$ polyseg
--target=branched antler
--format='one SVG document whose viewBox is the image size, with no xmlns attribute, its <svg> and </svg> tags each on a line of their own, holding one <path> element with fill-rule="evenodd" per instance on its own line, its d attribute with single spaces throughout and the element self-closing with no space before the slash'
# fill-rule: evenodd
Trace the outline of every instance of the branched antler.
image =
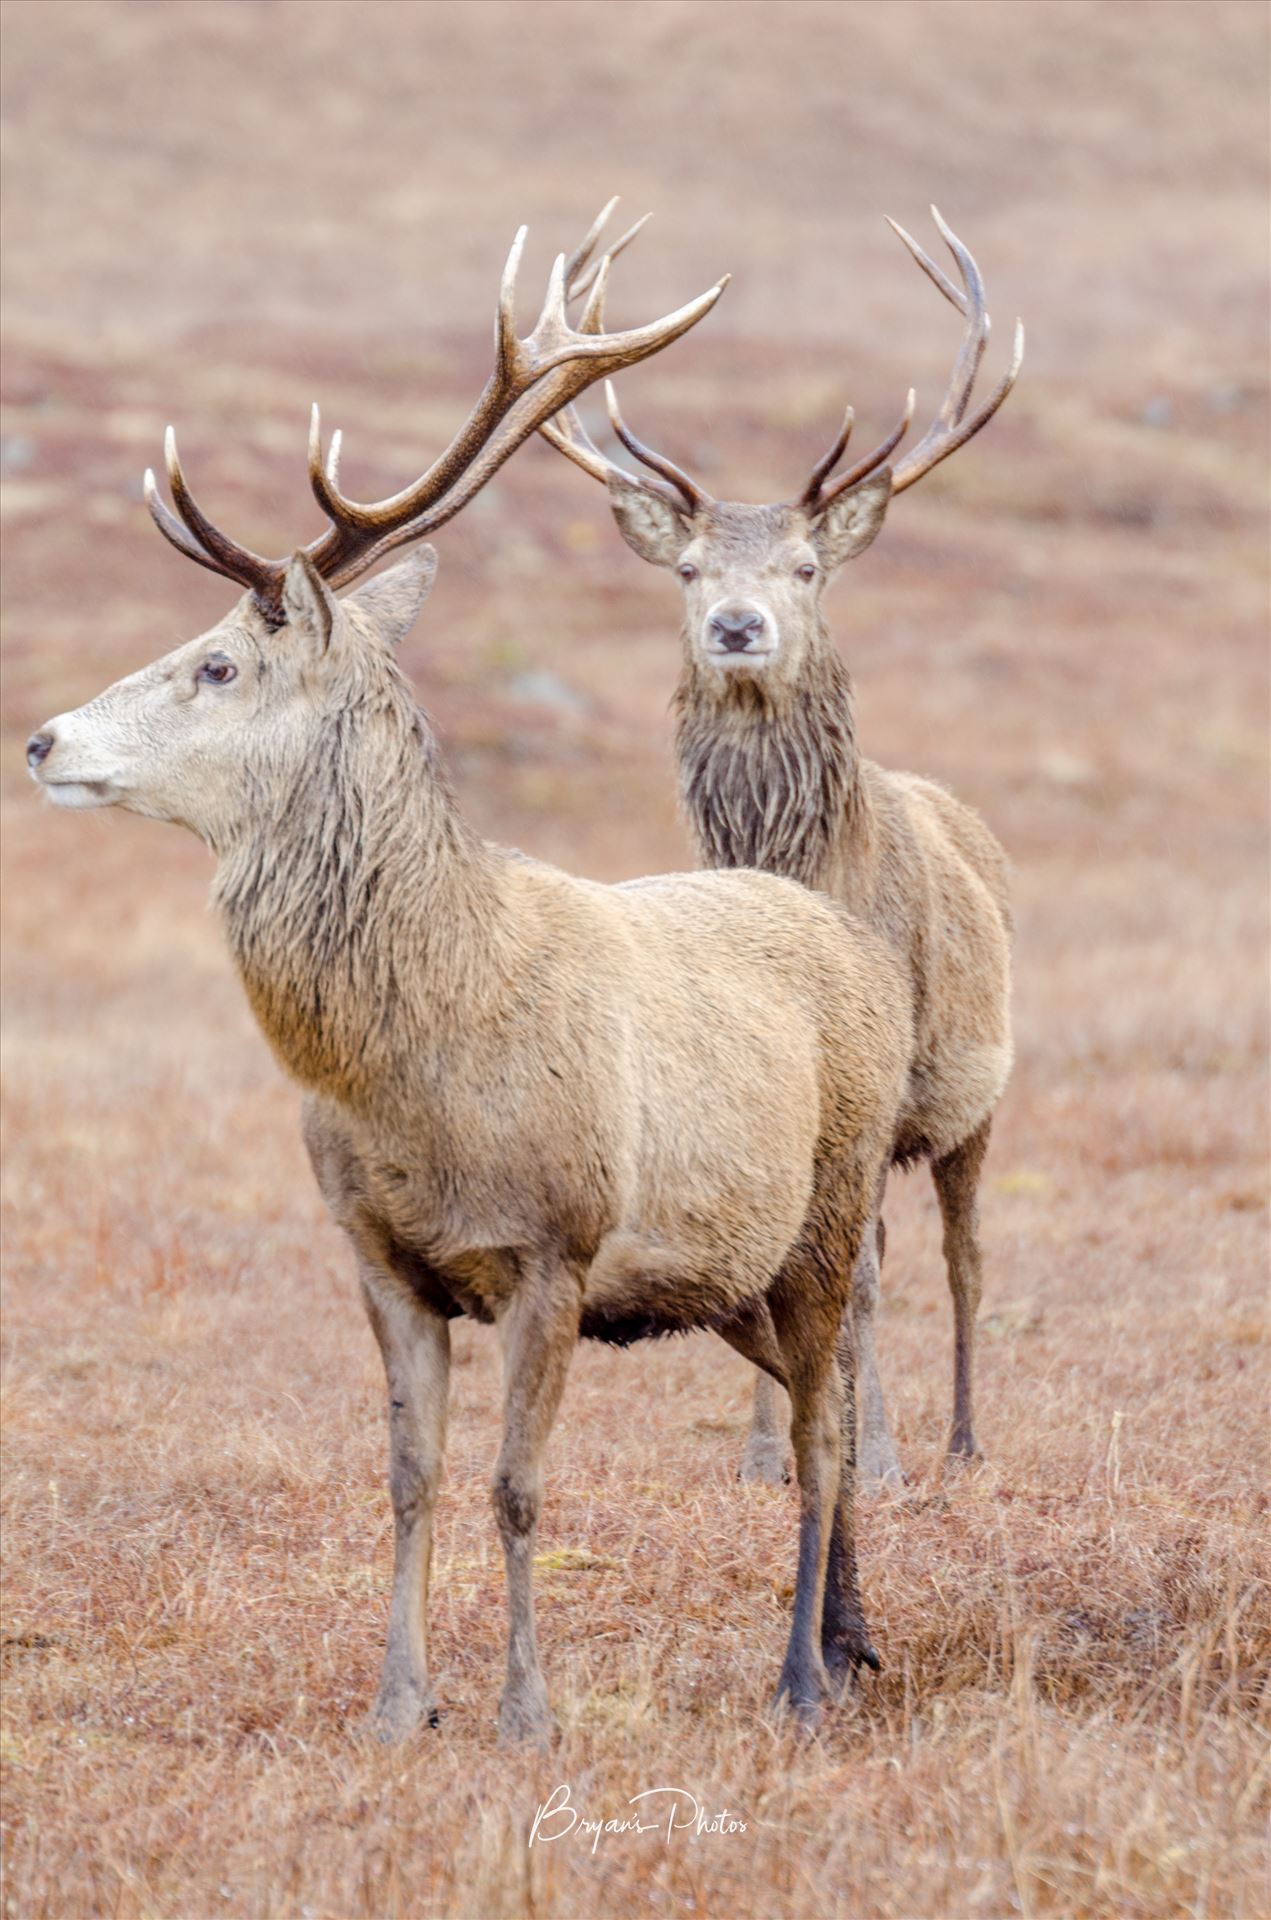
<svg viewBox="0 0 1271 1920">
<path fill-rule="evenodd" d="M 529 435 L 591 384 L 664 348 L 698 322 L 713 307 L 727 280 L 659 321 L 623 332 L 605 333 L 603 314 L 610 262 L 645 224 L 639 222 L 587 271 L 601 231 L 615 203 L 611 200 L 573 255 L 556 257 L 541 312 L 529 336 L 518 338 L 515 323 L 516 280 L 526 235 L 524 226 L 517 234 L 504 269 L 497 312 L 494 369 L 467 420 L 434 464 L 412 486 L 376 503 L 360 503 L 341 493 L 338 482 L 341 435 L 335 433 L 324 465 L 318 407 L 311 415 L 308 456 L 310 484 L 331 525 L 306 550 L 320 574 L 333 588 L 347 584 L 393 548 L 434 531 L 460 511 Z M 282 586 L 288 561 L 266 559 L 225 536 L 203 513 L 184 479 L 171 427 L 165 438 L 165 461 L 176 517 L 162 501 L 152 471 L 145 476 L 145 497 L 160 532 L 188 558 L 249 588 L 270 621 L 282 624 Z M 589 296 L 576 328 L 567 319 L 567 290 Z"/>
<path fill-rule="evenodd" d="M 606 406 L 615 434 L 628 451 L 659 477 L 655 481 L 635 476 L 629 470 L 608 459 L 589 437 L 576 408 L 571 405 L 539 428 L 543 437 L 591 476 L 606 484 L 612 478 L 631 487 L 641 486 L 693 514 L 710 501 L 711 496 L 676 465 L 641 442 L 621 419 L 612 382 L 605 380 Z M 587 290 L 593 276 L 581 272 L 595 237 L 614 204 L 610 202 L 583 244 L 567 265 L 567 299 L 571 302 Z M 610 252 L 610 260 L 633 240 L 651 216 L 647 214 L 634 224 Z"/>
<path fill-rule="evenodd" d="M 1015 382 L 1022 361 L 1024 340 L 1022 323 L 1017 319 L 1011 363 L 995 390 L 973 414 L 967 412 L 990 331 L 983 280 L 973 256 L 933 207 L 933 216 L 957 264 L 963 283 L 961 290 L 929 258 L 905 230 L 889 222 L 936 287 L 968 320 L 942 405 L 921 440 L 893 470 L 892 493 L 902 492 L 979 432 L 1005 400 Z M 544 438 L 595 479 L 654 492 L 691 515 L 710 503 L 711 496 L 677 466 L 639 441 L 622 422 L 612 386 L 605 383 L 610 419 L 619 441 L 658 478 L 640 476 L 613 461 L 594 445 L 572 406 L 539 428 Z M 817 463 L 796 504 L 817 515 L 835 498 L 884 466 L 911 426 L 916 396 L 911 387 L 902 416 L 890 432 L 870 453 L 842 473 L 834 473 L 848 446 L 854 422 L 853 409 L 848 407 L 837 439 Z"/>
<path fill-rule="evenodd" d="M 800 498 L 799 504 L 811 512 L 821 511 L 835 497 L 884 464 L 907 431 L 912 419 L 916 399 L 915 390 L 911 388 L 908 393 L 905 410 L 891 432 L 866 456 L 827 486 L 828 479 L 846 450 L 854 423 L 854 410 L 849 406 L 846 410 L 843 425 L 835 442 L 817 464 Z"/>
<path fill-rule="evenodd" d="M 937 288 L 968 320 L 942 405 L 920 441 L 893 469 L 891 494 L 901 493 L 978 433 L 1003 403 L 1015 383 L 1023 357 L 1024 340 L 1023 323 L 1017 318 L 1011 363 L 990 397 L 968 418 L 967 411 L 991 329 L 983 279 L 973 256 L 933 206 L 932 215 L 958 266 L 964 288 L 959 289 L 896 221 L 887 221 Z M 867 458 L 826 484 L 846 448 L 852 417 L 850 408 L 840 438 L 817 466 L 800 502 L 815 511 L 883 465 L 900 441 L 912 420 L 915 396 L 911 388 L 904 415 L 896 428 Z"/>
</svg>

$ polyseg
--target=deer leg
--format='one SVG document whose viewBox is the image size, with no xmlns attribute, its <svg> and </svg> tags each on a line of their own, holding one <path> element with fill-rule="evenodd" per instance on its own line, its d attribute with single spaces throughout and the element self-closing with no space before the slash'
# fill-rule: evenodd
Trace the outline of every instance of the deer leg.
<svg viewBox="0 0 1271 1920">
<path fill-rule="evenodd" d="M 840 1642 L 848 1644 L 839 1617 L 845 1613 L 831 1589 L 849 1564 L 854 1588 L 855 1562 L 834 1546 L 841 1538 L 842 1479 L 833 1473 L 833 1458 L 843 1452 L 849 1419 L 852 1424 L 852 1459 L 854 1455 L 854 1405 L 849 1409 L 833 1391 L 833 1368 L 824 1368 L 828 1392 L 823 1399 L 806 1376 L 809 1353 L 799 1359 L 797 1337 L 780 1338 L 772 1313 L 761 1303 L 718 1327 L 719 1334 L 768 1378 L 789 1389 L 796 1414 L 792 1425 L 801 1494 L 799 1555 L 794 1618 L 777 1694 L 778 1704 L 785 1698 L 803 1724 L 814 1725 L 826 1686 L 826 1666 L 812 1644 L 819 1582 L 823 1653 L 830 1646 L 837 1666 Z M 856 1617 L 859 1627 L 853 1647 L 869 1647 L 857 1596 Z M 839 1340 L 851 1345 L 846 1319 L 841 1317 Z M 838 1399 L 840 1433 L 833 1430 L 834 1401 Z M 806 1342 L 807 1313 L 800 1330 Z M 796 1385 L 791 1384 L 790 1364 L 794 1364 Z"/>
<path fill-rule="evenodd" d="M 759 1376 L 775 1382 L 783 1388 L 787 1386 L 785 1364 L 769 1309 L 763 1301 L 748 1303 L 725 1322 L 715 1324 L 715 1331 L 744 1358 L 753 1364 Z"/>
<path fill-rule="evenodd" d="M 360 1275 L 367 1311 L 383 1357 L 389 1397 L 390 1487 L 394 1516 L 394 1569 L 387 1644 L 378 1695 L 367 1728 L 386 1741 L 404 1738 L 423 1721 L 436 1726 L 437 1712 L 428 1674 L 426 1620 L 435 1503 L 443 1463 L 449 1378 L 450 1340 L 448 1322 L 420 1300 L 406 1282 L 362 1258 Z"/>
<path fill-rule="evenodd" d="M 943 1222 L 943 1245 L 954 1311 L 955 1349 L 953 1417 L 948 1449 L 950 1456 L 978 1457 L 972 1419 L 972 1374 L 976 1324 L 982 1288 L 982 1267 L 978 1228 L 978 1187 L 992 1123 L 986 1119 L 979 1129 L 951 1153 L 931 1165 Z"/>
<path fill-rule="evenodd" d="M 860 1468 L 862 1491 L 872 1493 L 884 1488 L 903 1485 L 904 1478 L 889 1425 L 877 1362 L 874 1321 L 880 1290 L 880 1269 L 885 1237 L 881 1213 L 866 1233 L 854 1276 L 852 1311 L 856 1338 L 861 1433 Z M 738 1475 L 742 1480 L 774 1485 L 789 1481 L 775 1378 L 761 1366 L 756 1375 L 751 1426 Z"/>
<path fill-rule="evenodd" d="M 834 1357 L 836 1332 L 845 1302 L 837 1289 L 823 1288 L 815 1263 L 805 1275 L 801 1264 L 787 1269 L 769 1293 L 772 1317 L 792 1405 L 792 1436 L 800 1495 L 799 1543 L 793 1618 L 776 1694 L 777 1705 L 785 1702 L 804 1726 L 815 1726 L 829 1684 L 819 1645 L 831 1535 L 838 1501 L 842 1454 L 842 1389 Z"/>
<path fill-rule="evenodd" d="M 499 1739 L 506 1743 L 524 1740 L 545 1744 L 554 1729 L 537 1648 L 532 1582 L 532 1563 L 543 1490 L 543 1452 L 562 1394 L 570 1358 L 577 1342 L 582 1294 L 577 1273 L 560 1263 L 531 1266 L 501 1323 L 504 1349 L 504 1434 L 491 1490 L 504 1554 L 508 1588 L 509 1630 L 507 1676 L 498 1719 Z"/>
<path fill-rule="evenodd" d="M 859 1587 L 856 1552 L 855 1511 L 857 1421 L 856 1410 L 856 1363 L 852 1318 L 843 1317 L 835 1352 L 842 1389 L 841 1464 L 838 1495 L 828 1558 L 821 1636 L 822 1653 L 831 1682 L 840 1688 L 853 1671 L 864 1664 L 877 1671 L 881 1665 L 868 1633 Z"/>
<path fill-rule="evenodd" d="M 760 1368 L 756 1371 L 751 1423 L 739 1470 L 739 1478 L 743 1481 L 776 1486 L 787 1482 L 790 1478 L 785 1461 L 785 1424 L 781 1416 L 778 1390 L 772 1375 Z M 758 1309 L 767 1318 L 767 1308 Z"/>
<path fill-rule="evenodd" d="M 885 1487 L 903 1485 L 904 1479 L 889 1426 L 878 1369 L 875 1340 L 875 1315 L 879 1298 L 881 1255 L 885 1237 L 880 1213 L 867 1229 L 854 1274 L 852 1310 L 860 1406 L 860 1468 L 862 1491 L 872 1493 Z"/>
</svg>

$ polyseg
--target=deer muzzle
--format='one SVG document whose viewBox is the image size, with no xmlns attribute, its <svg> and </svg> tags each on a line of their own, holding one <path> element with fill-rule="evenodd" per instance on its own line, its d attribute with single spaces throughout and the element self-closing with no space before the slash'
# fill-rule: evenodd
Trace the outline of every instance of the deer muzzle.
<svg viewBox="0 0 1271 1920">
<path fill-rule="evenodd" d="M 762 611 L 751 603 L 726 603 L 715 608 L 708 618 L 707 629 L 711 647 L 721 654 L 738 654 L 750 651 L 759 651 L 767 633 L 767 621 Z"/>
<path fill-rule="evenodd" d="M 54 720 L 33 733 L 26 745 L 26 760 L 30 775 L 56 805 L 66 808 L 89 809 L 114 804 L 122 790 L 114 769 L 105 770 L 94 763 L 100 756 L 76 751 L 72 741 L 69 758 L 74 764 L 67 765 L 66 740 Z M 58 748 L 64 749 L 54 757 Z"/>
</svg>

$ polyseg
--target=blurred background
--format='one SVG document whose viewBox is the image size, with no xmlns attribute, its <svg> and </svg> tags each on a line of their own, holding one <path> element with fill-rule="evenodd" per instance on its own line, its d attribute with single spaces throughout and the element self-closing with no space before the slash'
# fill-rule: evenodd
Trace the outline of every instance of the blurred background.
<svg viewBox="0 0 1271 1920">
<path fill-rule="evenodd" d="M 223 589 L 163 547 L 140 506 L 140 476 L 172 418 L 195 486 L 230 530 L 265 552 L 285 551 L 318 527 L 302 469 L 309 401 L 345 431 L 347 480 L 367 497 L 412 478 L 452 431 L 484 379 L 497 275 L 516 224 L 531 224 L 523 294 L 527 326 L 553 252 L 572 243 L 610 192 L 657 218 L 614 278 L 614 324 L 665 312 L 728 269 L 735 279 L 708 326 L 621 383 L 633 423 L 726 496 L 778 498 L 801 480 L 850 398 L 863 436 L 884 430 L 911 381 L 930 417 L 959 339 L 956 320 L 882 222 L 890 212 L 937 253 L 933 199 L 978 254 L 997 321 L 995 375 L 1017 312 L 1029 326 L 1025 376 L 992 430 L 900 504 L 881 544 L 842 580 L 831 609 L 858 684 L 867 750 L 945 778 L 986 808 L 1028 875 L 1039 850 L 1085 859 L 1123 849 L 1186 868 L 1211 832 L 1193 882 L 1215 909 L 1232 888 L 1213 858 L 1252 856 L 1264 698 L 1261 549 L 1266 476 L 1266 33 L 1261 7 L 1247 4 L 765 4 L 305 5 L 288 0 L 7 6 L 5 514 L 8 713 L 15 735 L 220 613 Z M 664 709 L 676 666 L 677 592 L 621 546 L 598 488 L 536 444 L 442 537 L 440 582 L 408 656 L 487 829 L 594 872 L 633 872 L 684 858 L 666 771 Z M 198 860 L 132 823 L 111 822 L 109 860 L 135 847 L 187 877 Z M 33 822 L 24 797 L 21 832 L 79 846 L 83 823 Z"/>
<path fill-rule="evenodd" d="M 416 4 L 413 0 L 7 0 L 4 10 L 4 824 L 8 1336 L 18 1395 L 10 1439 L 10 1606 L 75 1611 L 81 1569 L 57 1561 L 42 1492 L 55 1454 L 62 1513 L 100 1511 L 121 1453 L 160 1432 L 172 1380 L 214 1432 L 230 1382 L 301 1370 L 300 1398 L 364 1432 L 366 1486 L 379 1488 L 379 1391 L 369 1339 L 348 1385 L 352 1284 L 303 1166 L 289 1090 L 259 1040 L 205 904 L 210 865 L 195 843 L 130 817 L 66 817 L 37 804 L 20 756 L 28 731 L 215 620 L 229 603 L 222 583 L 173 554 L 148 523 L 139 483 L 172 419 L 195 492 L 219 523 L 261 552 L 286 552 L 320 527 L 303 472 L 309 403 L 345 432 L 344 484 L 365 499 L 406 484 L 447 440 L 485 380 L 498 275 L 515 226 L 526 220 L 525 327 L 555 251 L 572 246 L 608 195 L 657 218 L 614 272 L 611 325 L 660 315 L 730 271 L 734 282 L 697 332 L 619 383 L 631 425 L 722 496 L 771 500 L 797 488 L 851 400 L 863 442 L 880 437 L 912 382 L 923 421 L 941 396 L 960 328 L 883 222 L 891 213 L 937 255 L 933 200 L 978 256 L 997 326 L 982 382 L 997 379 L 1017 312 L 1029 330 L 1020 384 L 984 435 L 895 504 L 879 542 L 838 581 L 827 610 L 857 686 L 859 739 L 872 758 L 939 778 L 983 811 L 1016 864 L 1019 1067 L 997 1123 L 984 1203 L 989 1256 L 984 1426 L 1001 1454 L 1013 1423 L 993 1396 L 1019 1390 L 1055 1446 L 1104 1452 L 1111 1407 L 1197 1467 L 1175 1503 L 1233 1502 L 1257 1448 L 1247 1415 L 1266 1271 L 1268 214 L 1268 14 L 1245 0 L 961 0 Z M 601 489 L 536 441 L 439 537 L 439 582 L 403 654 L 481 830 L 586 875 L 612 879 L 688 863 L 668 751 L 680 594 L 620 542 Z M 930 1189 L 914 1179 L 892 1197 L 883 1353 L 906 1457 L 937 1460 L 947 1394 L 946 1315 Z M 721 1424 L 698 1443 L 729 1488 L 747 1387 L 739 1362 L 687 1363 L 683 1348 L 650 1360 L 666 1393 L 726 1377 Z M 18 1697 L 22 1725 L 57 1730 L 90 1683 L 81 1672 Z M 244 1431 L 282 1433 L 301 1410 L 240 1390 Z M 57 1804 L 93 1804 L 69 1759 Z M 358 1628 L 371 1670 L 380 1591 Z M 38 1889 L 49 1850 L 18 1852 Z M 1182 1911 L 1187 1888 L 1166 1879 L 1161 1910 Z M 266 1285 L 279 1323 L 253 1317 Z"/>
</svg>

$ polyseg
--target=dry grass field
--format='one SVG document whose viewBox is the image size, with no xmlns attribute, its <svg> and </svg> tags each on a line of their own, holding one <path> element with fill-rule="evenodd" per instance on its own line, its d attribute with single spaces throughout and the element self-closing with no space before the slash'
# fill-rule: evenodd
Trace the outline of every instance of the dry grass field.
<svg viewBox="0 0 1271 1920">
<path fill-rule="evenodd" d="M 1252 1920 L 1266 1910 L 1271 1582 L 1267 1553 L 1267 15 L 1260 3 L 478 4 L 18 2 L 6 5 L 5 718 L 3 1913 L 15 1920 L 349 1920 L 659 1915 L 989 1920 L 1008 1915 Z M 539 1574 L 540 1630 L 562 1738 L 548 1757 L 496 1750 L 504 1623 L 502 1564 L 486 1491 L 499 1407 L 495 1341 L 462 1325 L 432 1611 L 442 1727 L 393 1752 L 360 1737 L 385 1631 L 391 1534 L 380 1367 L 343 1246 L 324 1216 L 298 1142 L 297 1105 L 255 1029 L 205 904 L 210 863 L 196 842 L 135 818 L 61 816 L 38 804 L 20 760 L 27 731 L 217 617 L 226 594 L 162 545 L 141 508 L 139 479 L 173 417 L 194 483 L 219 519 L 266 552 L 311 536 L 302 444 L 310 399 L 347 432 L 346 479 L 365 496 L 401 484 L 445 438 L 483 379 L 495 283 L 512 228 L 530 219 L 534 280 L 612 190 L 659 218 L 615 276 L 614 321 L 658 313 L 732 268 L 736 281 L 701 331 L 622 383 L 631 420 L 720 492 L 758 499 L 793 485 L 850 398 L 880 432 L 910 381 L 934 404 L 957 326 L 881 223 L 888 211 L 922 235 L 933 197 L 979 254 L 1001 335 L 1017 310 L 1031 329 L 1021 386 L 987 434 L 902 502 L 830 603 L 873 757 L 933 774 L 985 811 L 1016 863 L 1018 1064 L 988 1160 L 978 1470 L 942 1476 L 952 1346 L 934 1197 L 924 1175 L 893 1183 L 879 1345 L 910 1485 L 863 1511 L 863 1586 L 884 1665 L 805 1743 L 766 1717 L 793 1585 L 794 1495 L 735 1482 L 751 1387 L 743 1363 L 708 1338 L 578 1354 L 551 1451 Z M 678 593 L 620 544 L 599 489 L 535 444 L 440 539 L 440 581 L 405 654 L 468 809 L 488 834 L 602 879 L 685 864 L 668 759 Z M 587 1819 L 620 1818 L 642 1790 L 674 1786 L 739 1830 L 529 1838 L 536 1808 L 563 1782 Z"/>
</svg>

